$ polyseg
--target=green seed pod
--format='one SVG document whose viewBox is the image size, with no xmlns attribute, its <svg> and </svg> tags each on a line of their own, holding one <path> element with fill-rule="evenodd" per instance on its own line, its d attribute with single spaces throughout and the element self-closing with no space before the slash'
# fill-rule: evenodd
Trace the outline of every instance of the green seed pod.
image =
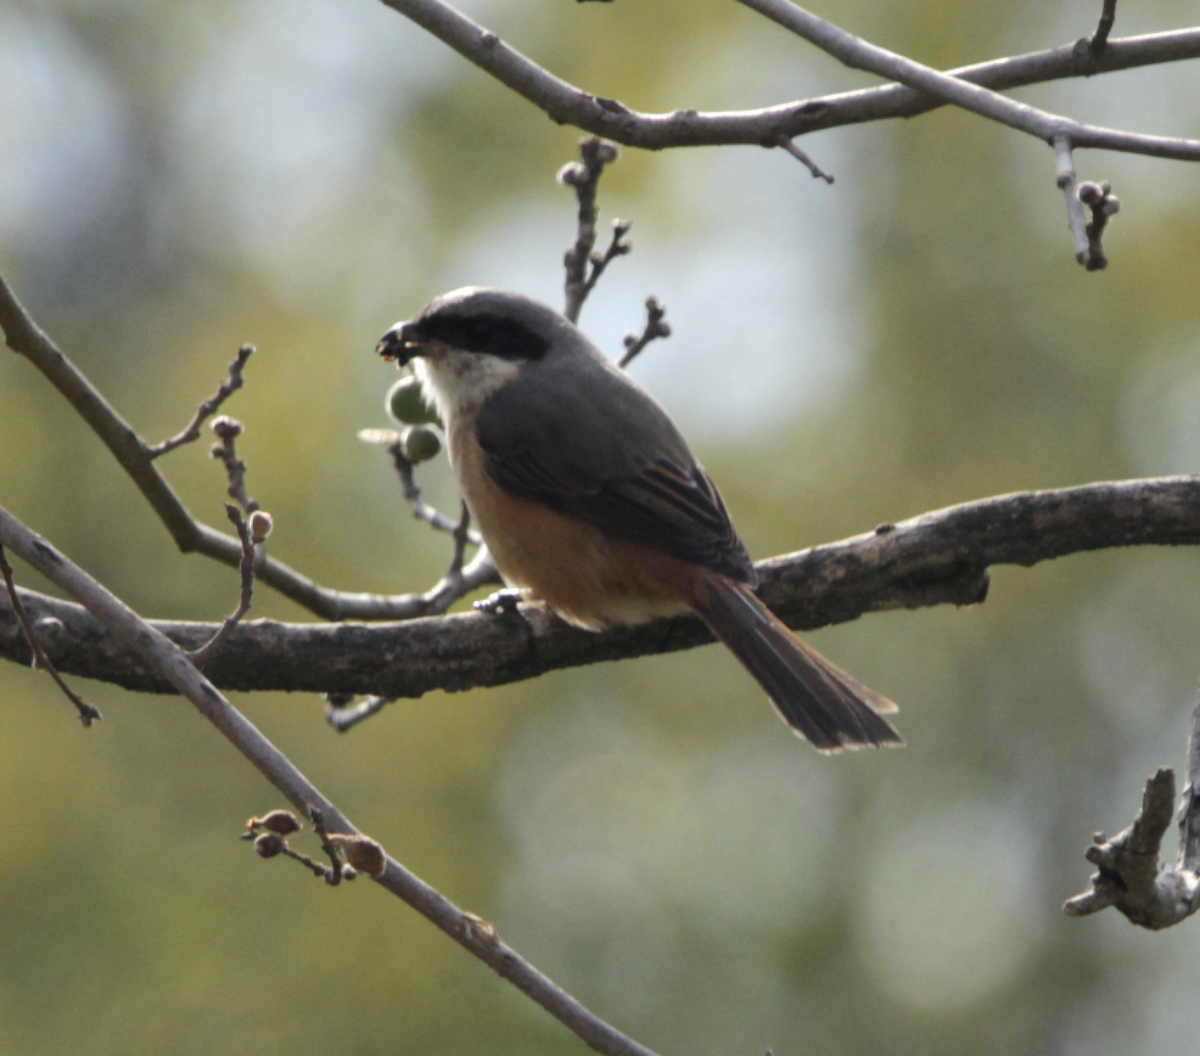
<svg viewBox="0 0 1200 1056">
<path fill-rule="evenodd" d="M 426 426 L 420 425 L 414 425 L 405 430 L 402 437 L 404 455 L 411 463 L 415 464 L 429 460 L 435 457 L 441 451 L 441 441 L 436 431 Z"/>
<path fill-rule="evenodd" d="M 386 401 L 386 407 L 391 416 L 401 423 L 410 424 L 440 424 L 435 410 L 426 403 L 421 385 L 415 377 L 409 376 L 401 379 L 394 384 L 388 393 Z"/>
</svg>

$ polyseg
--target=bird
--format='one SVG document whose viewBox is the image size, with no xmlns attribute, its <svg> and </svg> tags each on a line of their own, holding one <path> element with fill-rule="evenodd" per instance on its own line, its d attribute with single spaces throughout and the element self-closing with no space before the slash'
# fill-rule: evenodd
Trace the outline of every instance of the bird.
<svg viewBox="0 0 1200 1056">
<path fill-rule="evenodd" d="M 867 746 L 902 745 L 904 740 L 883 714 L 898 710 L 891 701 L 863 685 L 797 637 L 754 593 L 759 578 L 718 491 L 665 410 L 557 310 L 521 294 L 496 288 L 466 287 L 438 296 L 413 318 L 396 324 L 378 341 L 377 354 L 413 370 L 444 424 L 450 461 L 464 499 L 508 589 L 507 597 L 543 605 L 569 623 L 595 632 L 693 611 L 759 683 L 784 721 L 823 754 Z"/>
</svg>

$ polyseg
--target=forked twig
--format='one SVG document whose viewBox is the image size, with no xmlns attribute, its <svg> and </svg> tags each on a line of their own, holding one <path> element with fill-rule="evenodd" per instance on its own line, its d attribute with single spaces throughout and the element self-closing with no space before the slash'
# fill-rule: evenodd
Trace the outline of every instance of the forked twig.
<svg viewBox="0 0 1200 1056">
<path fill-rule="evenodd" d="M 651 296 L 646 299 L 647 320 L 641 334 L 627 333 L 624 337 L 625 352 L 619 362 L 620 368 L 626 368 L 639 353 L 652 341 L 656 339 L 670 337 L 672 327 L 665 321 L 666 309 L 658 298 Z"/>
<path fill-rule="evenodd" d="M 1087 916 L 1112 906 L 1137 925 L 1156 931 L 1178 924 L 1200 910 L 1200 694 L 1192 711 L 1188 748 L 1188 780 L 1178 808 L 1179 850 L 1175 866 L 1160 865 L 1161 842 L 1170 826 L 1175 805 L 1175 776 L 1171 768 L 1161 768 L 1147 781 L 1141 808 L 1132 825 L 1111 839 L 1098 832 L 1084 857 L 1099 869 L 1092 877 L 1090 889 L 1068 900 L 1063 908 L 1067 916 Z"/>
<path fill-rule="evenodd" d="M 922 114 L 946 104 L 960 105 L 1049 142 L 1056 131 L 1068 131 L 1077 147 L 1117 150 L 1179 160 L 1200 160 L 1200 144 L 1193 140 L 1145 135 L 1087 125 L 994 95 L 1012 87 L 1200 57 L 1200 27 L 1107 42 L 1103 56 L 1082 61 L 1074 44 L 939 72 L 878 48 L 783 0 L 741 0 L 745 5 L 799 33 L 850 67 L 867 70 L 897 83 L 741 111 L 645 113 L 565 82 L 441 0 L 382 0 L 557 121 L 625 145 L 651 150 L 708 145 L 775 145 L 780 134 L 790 137 L 855 123 Z M 964 94 L 946 83 L 949 79 L 966 87 Z M 990 88 L 992 92 L 970 93 L 971 86 Z"/>
<path fill-rule="evenodd" d="M 614 258 L 629 253 L 632 246 L 624 239 L 632 224 L 615 220 L 611 243 L 603 255 L 592 253 L 595 245 L 597 215 L 596 200 L 598 183 L 605 167 L 617 159 L 618 151 L 615 145 L 598 137 L 590 136 L 579 141 L 580 161 L 567 163 L 559 171 L 557 178 L 561 184 L 575 189 L 578 204 L 577 240 L 564 256 L 566 301 L 563 315 L 573 323 L 577 323 L 582 306 L 601 275 Z"/>
<path fill-rule="evenodd" d="M 1152 930 L 1160 930 L 1179 923 L 1200 909 L 1200 882 L 1193 868 L 1181 862 L 1176 867 L 1162 867 L 1159 862 L 1161 842 L 1171 823 L 1175 805 L 1175 779 L 1172 769 L 1162 767 L 1146 784 L 1141 807 L 1132 825 L 1111 839 L 1098 832 L 1084 856 L 1099 870 L 1091 879 L 1092 888 L 1066 901 L 1062 909 L 1068 916 L 1086 916 L 1113 906 L 1136 925 Z M 1195 802 L 1189 787 L 1184 810 L 1185 835 L 1194 822 Z"/>
<path fill-rule="evenodd" d="M 217 411 L 229 396 L 244 385 L 242 372 L 249 358 L 255 351 L 254 346 L 247 344 L 241 347 L 236 357 L 229 365 L 227 378 L 219 386 L 215 394 L 201 403 L 188 426 L 177 435 L 147 448 L 147 454 L 150 459 L 154 459 L 176 448 L 199 438 L 203 422 Z"/>
</svg>

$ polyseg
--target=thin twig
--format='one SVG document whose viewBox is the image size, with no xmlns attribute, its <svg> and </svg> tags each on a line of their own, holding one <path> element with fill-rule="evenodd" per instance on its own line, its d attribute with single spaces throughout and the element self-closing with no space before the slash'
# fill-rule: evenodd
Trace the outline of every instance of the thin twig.
<svg viewBox="0 0 1200 1056">
<path fill-rule="evenodd" d="M 42 647 L 38 634 L 23 605 L 16 589 L 12 568 L 8 561 L 3 544 L 0 544 L 0 573 L 3 577 L 11 604 L 33 656 L 33 666 L 35 670 L 44 670 L 49 674 L 61 691 L 77 709 L 83 727 L 89 727 L 102 718 L 100 711 L 86 702 L 67 685 Z"/>
<path fill-rule="evenodd" d="M 1053 144 L 1056 156 L 1057 184 L 1064 194 L 1066 205 L 1068 225 L 1075 242 L 1077 261 L 1089 270 L 1098 270 L 1092 265 L 1091 244 L 1088 234 L 1086 215 L 1078 194 L 1078 186 L 1070 138 L 1064 135 L 1054 137 Z"/>
<path fill-rule="evenodd" d="M 596 237 L 597 208 L 596 201 L 598 183 L 606 165 L 616 160 L 618 153 L 615 145 L 598 137 L 590 136 L 579 140 L 580 161 L 567 163 L 559 171 L 557 178 L 562 185 L 574 188 L 578 204 L 577 235 L 573 246 L 564 256 L 566 300 L 563 315 L 573 323 L 577 323 L 582 306 L 599 277 L 612 259 L 629 252 L 629 244 L 622 240 L 630 225 L 619 221 L 615 222 L 613 237 L 607 251 L 602 257 L 593 254 Z"/>
<path fill-rule="evenodd" d="M 465 551 L 468 544 L 475 545 L 482 545 L 472 540 L 473 534 L 470 529 L 471 515 L 467 504 L 464 499 L 461 503 L 459 523 L 455 526 L 452 534 L 455 541 L 455 550 L 447 574 L 452 576 L 461 577 L 463 571 L 465 556 Z"/>
<path fill-rule="evenodd" d="M 307 813 L 312 823 L 314 831 L 320 840 L 322 850 L 330 860 L 330 865 L 325 872 L 326 882 L 332 886 L 337 886 L 343 878 L 342 866 L 343 860 L 336 846 L 331 841 L 329 832 L 325 825 L 323 810 L 316 805 L 310 804 L 307 809 Z"/>
<path fill-rule="evenodd" d="M 300 863 L 313 872 L 313 874 L 332 886 L 337 886 L 343 876 L 340 870 L 335 871 L 325 864 L 316 861 L 309 856 L 294 850 L 290 845 L 286 845 L 280 849 L 280 854 Z"/>
<path fill-rule="evenodd" d="M 647 320 L 641 334 L 627 333 L 624 337 L 625 352 L 619 362 L 620 368 L 626 368 L 639 353 L 652 341 L 656 339 L 670 337 L 672 327 L 665 321 L 666 309 L 657 297 L 649 296 L 646 301 Z"/>
<path fill-rule="evenodd" d="M 0 541 L 82 604 L 108 630 L 186 697 L 299 811 L 311 817 L 315 808 L 330 831 L 353 835 L 360 831 L 258 730 L 208 681 L 176 646 L 46 541 L 0 507 Z M 376 882 L 412 907 L 560 1021 L 595 1050 L 610 1056 L 655 1056 L 650 1050 L 603 1021 L 499 939 L 494 929 L 457 906 L 389 856 Z"/>
<path fill-rule="evenodd" d="M 1098 58 L 1104 54 L 1108 40 L 1109 35 L 1114 24 L 1117 0 L 1104 0 L 1102 12 L 1096 29 L 1088 44 L 1088 48 L 1092 57 Z"/>
<path fill-rule="evenodd" d="M 381 0 L 387 6 L 410 19 L 516 93 L 538 106 L 552 119 L 629 146 L 654 150 L 675 147 L 734 144 L 777 145 L 781 135 L 790 138 L 821 129 L 885 118 L 915 116 L 951 102 L 941 91 L 903 87 L 905 78 L 882 75 L 900 83 L 752 110 L 706 113 L 686 109 L 660 114 L 639 113 L 615 100 L 600 97 L 561 80 L 441 0 Z M 1109 42 L 1100 59 L 1077 55 L 1074 44 L 952 70 L 941 76 L 997 90 L 1160 63 L 1200 57 L 1200 27 Z M 1183 160 L 1200 160 L 1200 143 L 1167 137 L 1145 136 L 1081 124 L 1047 114 L 1051 127 L 1038 135 L 1048 142 L 1055 131 L 1067 130 L 1077 148 L 1110 149 Z M 1004 99 L 1010 119 L 1018 110 L 1041 113 Z"/>
<path fill-rule="evenodd" d="M 1107 266 L 1107 257 L 1102 243 L 1103 235 L 1111 218 L 1120 210 L 1121 204 L 1119 199 L 1111 193 L 1111 186 L 1106 180 L 1099 183 L 1087 181 L 1078 185 L 1077 194 L 1080 202 L 1091 210 L 1091 219 L 1087 224 L 1085 229 L 1088 242 L 1088 250 L 1086 264 L 1088 270 L 1100 270 Z"/>
<path fill-rule="evenodd" d="M 189 658 L 199 669 L 203 669 L 207 660 L 238 624 L 251 607 L 253 596 L 256 547 L 249 528 L 236 505 L 225 503 L 225 510 L 241 541 L 243 557 L 240 568 L 241 584 L 239 603 L 234 612 L 226 618 L 219 629 L 205 645 L 189 654 Z"/>
<path fill-rule="evenodd" d="M 455 539 L 457 548 L 460 534 L 465 544 L 481 546 L 483 541 L 479 534 L 462 525 L 462 521 L 456 522 L 434 507 L 423 500 L 422 492 L 415 478 L 415 464 L 406 456 L 402 437 L 398 434 L 379 434 L 391 437 L 385 446 L 401 481 L 404 497 L 411 509 L 414 518 L 426 522 L 436 530 L 452 535 Z M 461 572 L 461 558 L 458 567 Z"/>
<path fill-rule="evenodd" d="M 240 421 L 228 416 L 220 416 L 212 422 L 211 429 L 220 441 L 211 448 L 211 457 L 222 462 L 226 472 L 228 483 L 227 492 L 249 515 L 260 508 L 258 502 L 250 497 L 246 491 L 245 480 L 247 465 L 236 455 L 235 440 L 245 430 Z"/>
<path fill-rule="evenodd" d="M 229 365 L 227 378 L 219 386 L 215 394 L 201 403 L 188 426 L 174 437 L 147 448 L 147 457 L 154 459 L 182 445 L 196 440 L 200 437 L 202 423 L 217 411 L 227 398 L 244 384 L 242 373 L 249 358 L 255 351 L 254 345 L 242 345 L 236 357 Z"/>
<path fill-rule="evenodd" d="M 329 866 L 319 862 L 307 855 L 292 848 L 285 837 L 270 831 L 260 833 L 248 832 L 241 834 L 240 839 L 251 841 L 257 854 L 264 858 L 286 857 L 302 865 L 317 877 L 335 887 L 344 877 L 341 868 L 334 870 Z"/>
<path fill-rule="evenodd" d="M 603 254 L 592 253 L 589 259 L 589 270 L 584 290 L 585 298 L 592 291 L 610 263 L 618 257 L 626 255 L 632 251 L 632 244 L 625 238 L 632 227 L 632 221 L 614 219 L 612 223 L 612 232 L 609 244 Z"/>
<path fill-rule="evenodd" d="M 793 139 L 782 135 L 775 144 L 785 150 L 807 167 L 814 178 L 820 178 L 831 186 L 836 182 L 834 176 L 822 170 L 812 158 L 795 143 Z"/>
</svg>

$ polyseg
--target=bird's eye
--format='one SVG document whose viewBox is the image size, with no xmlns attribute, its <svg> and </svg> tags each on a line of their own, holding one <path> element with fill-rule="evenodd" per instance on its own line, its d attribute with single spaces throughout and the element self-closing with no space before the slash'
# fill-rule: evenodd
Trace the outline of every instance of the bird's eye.
<svg viewBox="0 0 1200 1056">
<path fill-rule="evenodd" d="M 492 346 L 495 336 L 495 329 L 489 320 L 483 318 L 470 319 L 466 328 L 469 347 L 481 351 L 492 351 Z"/>
<path fill-rule="evenodd" d="M 466 317 L 458 315 L 429 319 L 424 324 L 430 336 L 447 344 L 468 351 L 510 359 L 540 359 L 546 352 L 548 341 L 520 321 L 489 313 Z"/>
</svg>

